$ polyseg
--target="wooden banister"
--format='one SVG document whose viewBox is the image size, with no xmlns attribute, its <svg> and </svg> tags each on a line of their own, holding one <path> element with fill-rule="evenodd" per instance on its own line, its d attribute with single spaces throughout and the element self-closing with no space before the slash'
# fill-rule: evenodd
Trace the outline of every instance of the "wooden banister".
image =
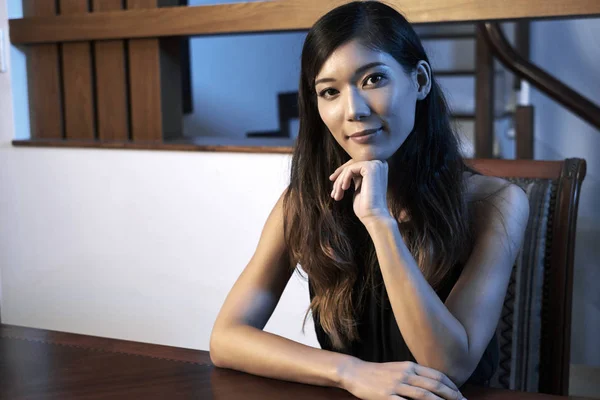
<svg viewBox="0 0 600 400">
<path fill-rule="evenodd" d="M 504 65 L 519 77 L 529 82 L 538 89 L 598 129 L 600 129 L 600 107 L 592 102 L 537 66 L 527 60 L 517 53 L 508 42 L 498 25 L 490 23 L 486 23 L 485 28 L 481 31 L 487 42 L 494 56 L 498 58 Z"/>
<path fill-rule="evenodd" d="M 78 15 L 68 15 L 15 19 L 9 21 L 11 40 L 13 44 L 25 44 L 93 40 L 140 38 L 276 31 L 306 30 L 321 16 L 336 6 L 348 2 L 343 0 L 281 0 L 258 2 L 186 7 L 171 7 L 104 12 Z M 413 23 L 427 23 L 504 20 L 509 19 L 595 16 L 600 14 L 600 0 L 527 0 L 482 1 L 478 0 L 387 0 L 386 2 L 400 11 Z"/>
</svg>

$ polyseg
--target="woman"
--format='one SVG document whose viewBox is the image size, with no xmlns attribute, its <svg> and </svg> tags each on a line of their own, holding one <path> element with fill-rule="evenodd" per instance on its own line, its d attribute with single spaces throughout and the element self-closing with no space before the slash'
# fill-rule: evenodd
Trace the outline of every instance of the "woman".
<svg viewBox="0 0 600 400">
<path fill-rule="evenodd" d="M 269 377 L 318 385 L 342 387 L 361 399 L 462 399 L 459 387 L 466 382 L 486 384 L 496 368 L 498 350 L 494 335 L 514 262 L 519 250 L 528 217 L 528 202 L 523 190 L 500 179 L 482 176 L 466 167 L 460 154 L 458 141 L 450 126 L 447 107 L 421 43 L 409 23 L 392 8 L 376 1 L 348 3 L 326 14 L 309 30 L 302 53 L 299 95 L 300 129 L 293 156 L 290 184 L 273 209 L 265 225 L 256 252 L 228 296 L 212 331 L 210 354 L 215 365 Z M 298 262 L 308 277 L 311 300 L 310 307 L 321 349 L 312 348 L 262 331 Z"/>
</svg>

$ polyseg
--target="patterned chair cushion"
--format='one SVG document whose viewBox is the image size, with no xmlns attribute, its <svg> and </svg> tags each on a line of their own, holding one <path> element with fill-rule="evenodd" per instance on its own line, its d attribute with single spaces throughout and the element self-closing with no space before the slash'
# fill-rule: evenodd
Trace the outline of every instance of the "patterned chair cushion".
<svg viewBox="0 0 600 400">
<path fill-rule="evenodd" d="M 509 178 L 508 180 L 524 189 L 528 196 L 530 207 L 530 215 L 524 238 L 523 246 L 514 266 L 497 331 L 500 353 L 499 367 L 490 383 L 490 386 L 514 390 L 537 392 L 539 383 L 540 350 L 542 329 L 542 308 L 544 296 L 544 278 L 548 263 L 547 255 L 551 245 L 552 217 L 555 202 L 556 182 L 546 179 Z"/>
</svg>

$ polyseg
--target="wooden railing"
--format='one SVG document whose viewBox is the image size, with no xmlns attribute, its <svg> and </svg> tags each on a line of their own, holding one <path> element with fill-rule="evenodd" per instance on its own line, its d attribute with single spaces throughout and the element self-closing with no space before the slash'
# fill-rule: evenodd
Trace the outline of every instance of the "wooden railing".
<svg viewBox="0 0 600 400">
<path fill-rule="evenodd" d="M 497 58 L 518 77 L 527 81 L 553 99 L 595 127 L 600 130 L 600 107 L 595 104 L 540 68 L 521 56 L 513 49 L 497 24 L 487 23 L 482 31 L 493 55 Z"/>
<path fill-rule="evenodd" d="M 14 44 L 23 44 L 94 40 L 236 33 L 301 30 L 309 29 L 318 18 L 337 5 L 349 2 L 341 0 L 282 0 L 206 6 L 151 8 L 147 6 L 118 12 L 102 12 L 89 14 L 48 16 L 10 20 L 11 40 Z M 471 0 L 387 0 L 386 3 L 396 7 L 413 23 L 432 23 L 470 21 L 487 21 L 526 18 L 576 17 L 581 16 L 600 15 L 600 3 L 596 0 L 513 0 L 493 1 Z M 135 0 L 140 4 L 157 4 L 155 0 Z M 71 0 L 71 2 L 86 3 L 80 0 Z"/>
<path fill-rule="evenodd" d="M 115 148 L 153 148 L 194 149 L 203 148 L 192 144 L 165 144 L 166 140 L 182 138 L 181 67 L 177 37 L 186 36 L 254 32 L 307 30 L 322 14 L 347 0 L 287 0 L 190 7 L 158 7 L 158 5 L 178 4 L 178 0 L 23 0 L 25 18 L 9 20 L 11 42 L 27 47 L 31 133 L 31 141 L 15 141 L 15 145 L 97 146 Z M 561 18 L 600 15 L 600 0 L 514 0 L 492 1 L 470 0 L 386 0 L 414 23 L 512 20 L 522 18 Z M 492 143 L 480 134 L 478 148 L 488 151 Z M 480 132 L 489 132 L 486 122 L 477 124 Z M 271 150 L 243 147 L 241 151 Z M 236 150 L 236 146 L 227 146 L 226 151 Z M 218 146 L 211 146 L 208 150 L 219 150 Z M 277 148 L 278 152 L 290 150 Z"/>
<path fill-rule="evenodd" d="M 179 41 L 171 38 L 146 38 L 142 39 L 93 41 L 83 40 L 64 42 L 52 40 L 27 46 L 27 61 L 29 97 L 31 114 L 31 138 L 36 139 L 56 139 L 98 141 L 109 141 L 160 142 L 174 136 L 182 130 L 181 71 L 179 63 Z M 38 21 L 86 18 L 94 14 L 113 15 L 121 14 L 124 2 L 120 0 L 66 0 L 51 1 L 23 0 L 25 18 L 16 21 L 31 23 L 36 27 Z M 127 0 L 127 8 L 139 14 L 157 5 L 156 0 Z M 12 27 L 11 40 L 19 36 L 19 28 Z"/>
</svg>

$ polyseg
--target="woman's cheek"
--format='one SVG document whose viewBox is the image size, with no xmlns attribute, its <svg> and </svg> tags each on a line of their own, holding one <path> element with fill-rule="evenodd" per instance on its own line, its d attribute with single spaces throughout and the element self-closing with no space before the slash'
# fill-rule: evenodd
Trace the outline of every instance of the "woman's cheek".
<svg viewBox="0 0 600 400">
<path fill-rule="evenodd" d="M 323 111 L 322 118 L 326 125 L 332 133 L 336 136 L 341 134 L 343 118 L 343 114 L 340 114 L 341 110 L 338 104 L 328 104 Z"/>
</svg>

